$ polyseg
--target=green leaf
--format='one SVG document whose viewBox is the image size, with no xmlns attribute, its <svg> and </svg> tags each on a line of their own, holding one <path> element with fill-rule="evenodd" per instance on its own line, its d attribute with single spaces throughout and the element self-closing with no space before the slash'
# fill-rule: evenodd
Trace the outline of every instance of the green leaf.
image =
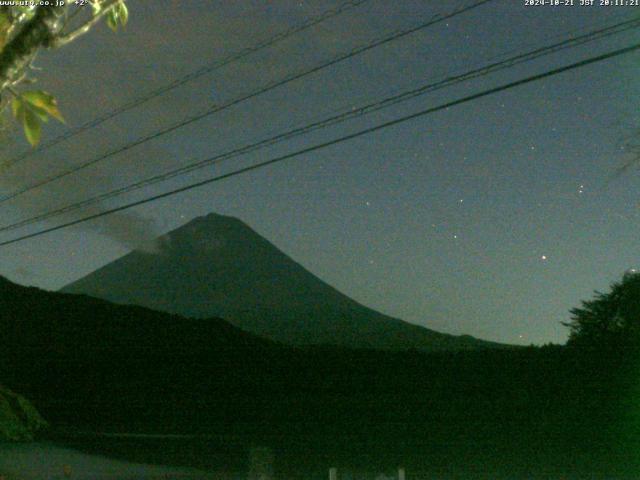
<svg viewBox="0 0 640 480">
<path fill-rule="evenodd" d="M 51 116 L 64 123 L 64 120 L 58 109 L 56 101 L 52 94 L 39 90 L 37 91 L 28 91 L 14 97 L 11 104 L 13 116 L 22 124 L 27 139 L 32 146 L 38 145 L 40 139 L 42 122 L 47 122 Z"/>
<path fill-rule="evenodd" d="M 118 17 L 122 26 L 125 27 L 128 21 L 129 15 L 128 9 L 124 1 L 121 1 L 116 8 L 118 9 Z"/>
<path fill-rule="evenodd" d="M 98 0 L 90 1 L 93 12 L 94 16 L 95 15 L 99 14 L 102 9 L 102 5 L 101 4 Z"/>
<path fill-rule="evenodd" d="M 107 25 L 116 33 L 118 29 L 118 25 L 121 25 L 123 27 L 127 24 L 129 16 L 129 12 L 127 7 L 124 1 L 120 1 L 115 5 L 110 10 L 107 15 Z"/>
<path fill-rule="evenodd" d="M 21 115 L 21 111 L 24 107 L 22 98 L 20 97 L 14 97 L 12 101 L 12 111 L 14 118 L 19 119 Z"/>
<path fill-rule="evenodd" d="M 33 110 L 29 109 L 23 109 L 23 115 L 22 121 L 25 134 L 26 138 L 32 146 L 36 146 L 39 143 L 41 135 L 41 123 L 39 118 Z"/>
<path fill-rule="evenodd" d="M 57 102 L 54 96 L 44 91 L 39 90 L 37 91 L 29 91 L 22 94 L 21 96 L 40 117 L 44 121 L 48 121 L 47 114 L 64 123 L 64 119 L 58 109 Z"/>
<path fill-rule="evenodd" d="M 118 26 L 118 14 L 116 6 L 109 11 L 109 12 L 106 19 L 108 27 L 115 32 L 117 32 Z"/>
<path fill-rule="evenodd" d="M 49 118 L 49 117 L 46 111 L 42 109 L 32 105 L 27 104 L 25 107 L 28 110 L 34 113 L 40 120 L 44 122 L 48 122 Z"/>
</svg>

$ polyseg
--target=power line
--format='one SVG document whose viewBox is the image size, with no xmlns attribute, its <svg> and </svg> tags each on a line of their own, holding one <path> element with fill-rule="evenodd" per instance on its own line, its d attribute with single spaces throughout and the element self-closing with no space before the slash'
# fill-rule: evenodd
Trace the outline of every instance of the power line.
<svg viewBox="0 0 640 480">
<path fill-rule="evenodd" d="M 640 19 L 634 19 L 593 31 L 578 37 L 569 38 L 557 43 L 539 48 L 457 75 L 447 77 L 439 81 L 421 86 L 383 99 L 312 123 L 242 147 L 160 174 L 150 177 L 88 199 L 35 216 L 0 228 L 0 232 L 8 231 L 89 206 L 117 196 L 209 166 L 298 136 L 385 108 L 433 91 L 509 68 L 513 66 L 570 48 L 623 32 L 640 25 Z"/>
<path fill-rule="evenodd" d="M 221 175 L 197 182 L 166 192 L 149 197 L 101 212 L 9 240 L 0 242 L 0 246 L 5 246 L 72 226 L 171 196 L 206 185 L 262 168 L 302 155 L 316 151 L 365 135 L 412 120 L 422 117 L 435 112 L 482 98 L 500 92 L 588 65 L 633 52 L 640 49 L 640 43 L 583 60 L 566 66 L 553 69 L 540 74 L 534 75 L 455 100 L 367 128 L 354 133 L 308 147 Z"/>
<path fill-rule="evenodd" d="M 585 32 L 594 33 L 618 26 L 637 21 L 640 17 L 636 16 L 630 19 L 628 14 L 622 13 L 623 14 L 613 15 L 607 21 L 601 22 L 595 22 L 588 27 L 583 26 L 552 35 L 544 35 L 546 41 L 556 41 L 566 39 L 583 38 Z M 530 47 L 532 42 L 529 39 L 523 42 L 519 42 L 518 46 L 484 58 L 484 61 L 488 62 L 499 61 L 506 58 L 511 54 L 515 54 L 522 51 L 524 47 Z M 342 110 L 346 104 L 344 103 L 338 108 L 331 109 L 328 113 L 334 113 Z M 366 96 L 362 95 L 357 97 L 357 101 L 361 101 L 366 98 L 371 98 L 371 95 Z M 402 90 L 397 88 L 389 91 L 389 94 L 394 94 Z M 612 34 L 621 33 L 631 28 L 625 28 L 616 32 L 612 32 Z M 614 25 L 611 23 L 611 19 L 622 22 Z M 351 100 L 348 104 L 353 104 L 355 100 Z"/>
<path fill-rule="evenodd" d="M 0 204 L 32 190 L 43 186 L 94 165 L 101 161 L 172 132 L 199 120 L 275 89 L 286 84 L 300 79 L 380 46 L 416 32 L 423 29 L 471 10 L 494 0 L 479 0 L 466 7 L 462 7 L 448 14 L 439 14 L 434 16 L 428 21 L 417 26 L 402 30 L 363 46 L 357 47 L 348 52 L 319 65 L 276 81 L 248 94 L 232 100 L 219 106 L 215 106 L 202 113 L 194 115 L 184 120 L 101 155 L 86 162 L 6 195 L 0 197 Z"/>
<path fill-rule="evenodd" d="M 236 62 L 254 53 L 277 44 L 284 40 L 365 3 L 370 0 L 352 0 L 344 3 L 335 9 L 331 9 L 315 17 L 308 19 L 299 25 L 278 33 L 262 42 L 245 48 L 236 53 L 223 58 L 209 65 L 200 68 L 174 80 L 169 83 L 149 92 L 75 128 L 71 129 L 43 144 L 36 150 L 29 150 L 3 163 L 2 168 L 8 168 L 25 159 L 40 153 L 54 146 L 87 130 L 92 129 L 111 119 L 181 86 L 205 75 L 213 72 L 225 66 Z"/>
</svg>

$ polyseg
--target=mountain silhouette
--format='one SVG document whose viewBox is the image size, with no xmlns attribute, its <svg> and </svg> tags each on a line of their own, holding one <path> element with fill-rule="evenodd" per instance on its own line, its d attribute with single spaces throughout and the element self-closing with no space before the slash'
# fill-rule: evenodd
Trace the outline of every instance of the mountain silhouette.
<svg viewBox="0 0 640 480">
<path fill-rule="evenodd" d="M 284 347 L 243 331 L 220 319 L 189 319 L 137 306 L 119 305 L 84 295 L 70 295 L 17 285 L 0 276 L 0 382 L 34 401 L 46 418 L 54 422 L 77 423 L 88 425 L 120 423 L 131 426 L 146 420 L 148 425 L 161 424 L 165 418 L 168 425 L 176 416 L 169 411 L 178 405 L 189 404 L 179 410 L 186 412 L 199 411 L 190 404 L 207 400 L 213 405 L 238 401 L 234 392 L 254 392 L 254 383 L 270 377 L 262 366 L 275 364 L 268 359 L 281 355 Z M 209 417 L 217 419 L 215 410 Z M 224 385 L 225 395 L 219 394 Z"/>
<path fill-rule="evenodd" d="M 637 478 L 638 431 L 627 406 L 637 387 L 637 355 L 554 346 L 539 348 L 491 348 L 444 352 L 364 350 L 335 347 L 290 347 L 260 338 L 216 318 L 191 319 L 136 306 L 119 305 L 84 295 L 71 295 L 20 286 L 0 277 L 0 383 L 28 398 L 50 424 L 54 436 L 70 431 L 157 434 L 195 434 L 194 440 L 181 447 L 188 458 L 192 448 L 205 448 L 207 458 L 229 450 L 240 460 L 250 446 L 265 445 L 280 452 L 282 478 L 304 478 L 293 474 L 331 459 L 361 458 L 378 459 L 389 465 L 401 463 L 414 471 L 431 468 L 429 477 L 437 478 L 452 465 L 467 478 L 479 478 L 476 465 L 500 478 L 509 478 L 515 470 L 524 478 L 568 477 L 570 472 L 581 478 Z M 174 442 L 161 440 L 162 452 L 173 451 Z M 611 445 L 625 446 L 614 454 Z M 125 442 L 120 445 L 130 451 L 133 444 Z M 577 466 L 575 458 L 589 459 Z M 76 442 L 88 442 L 84 433 Z M 531 473 L 535 464 L 540 474 Z M 593 477 L 595 469 L 604 473 Z"/>
<path fill-rule="evenodd" d="M 121 304 L 133 304 L 188 317 L 202 318 L 220 317 L 247 331 L 284 343 L 296 345 L 334 345 L 358 348 L 448 350 L 466 349 L 495 345 L 466 335 L 457 336 L 440 333 L 381 314 L 356 302 L 315 276 L 241 221 L 233 217 L 211 214 L 192 221 L 160 238 L 161 251 L 157 254 L 134 251 L 61 289 L 66 293 L 81 293 Z"/>
</svg>

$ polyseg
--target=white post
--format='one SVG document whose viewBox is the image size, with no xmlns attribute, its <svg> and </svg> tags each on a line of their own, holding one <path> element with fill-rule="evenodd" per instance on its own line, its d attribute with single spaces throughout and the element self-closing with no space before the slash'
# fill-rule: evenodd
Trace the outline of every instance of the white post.
<svg viewBox="0 0 640 480">
<path fill-rule="evenodd" d="M 403 468 L 399 468 L 398 471 L 398 480 L 405 480 L 405 469 Z"/>
<path fill-rule="evenodd" d="M 337 480 L 337 468 L 333 467 L 329 469 L 329 480 Z"/>
</svg>

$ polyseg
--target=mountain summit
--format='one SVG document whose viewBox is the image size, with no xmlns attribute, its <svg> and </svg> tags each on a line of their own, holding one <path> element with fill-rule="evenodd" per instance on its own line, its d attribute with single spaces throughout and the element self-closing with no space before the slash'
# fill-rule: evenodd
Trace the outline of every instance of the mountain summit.
<svg viewBox="0 0 640 480">
<path fill-rule="evenodd" d="M 216 317 L 223 318 L 243 329 L 285 343 L 299 345 L 335 345 L 360 348 L 441 350 L 473 348 L 492 345 L 469 336 L 455 336 L 440 333 L 387 316 L 361 305 L 313 275 L 240 220 L 232 217 L 211 214 L 204 217 L 199 217 L 160 238 L 161 251 L 158 255 L 134 251 L 63 288 L 64 293 L 81 293 L 122 304 L 134 304 L 184 316 L 201 318 Z"/>
</svg>

